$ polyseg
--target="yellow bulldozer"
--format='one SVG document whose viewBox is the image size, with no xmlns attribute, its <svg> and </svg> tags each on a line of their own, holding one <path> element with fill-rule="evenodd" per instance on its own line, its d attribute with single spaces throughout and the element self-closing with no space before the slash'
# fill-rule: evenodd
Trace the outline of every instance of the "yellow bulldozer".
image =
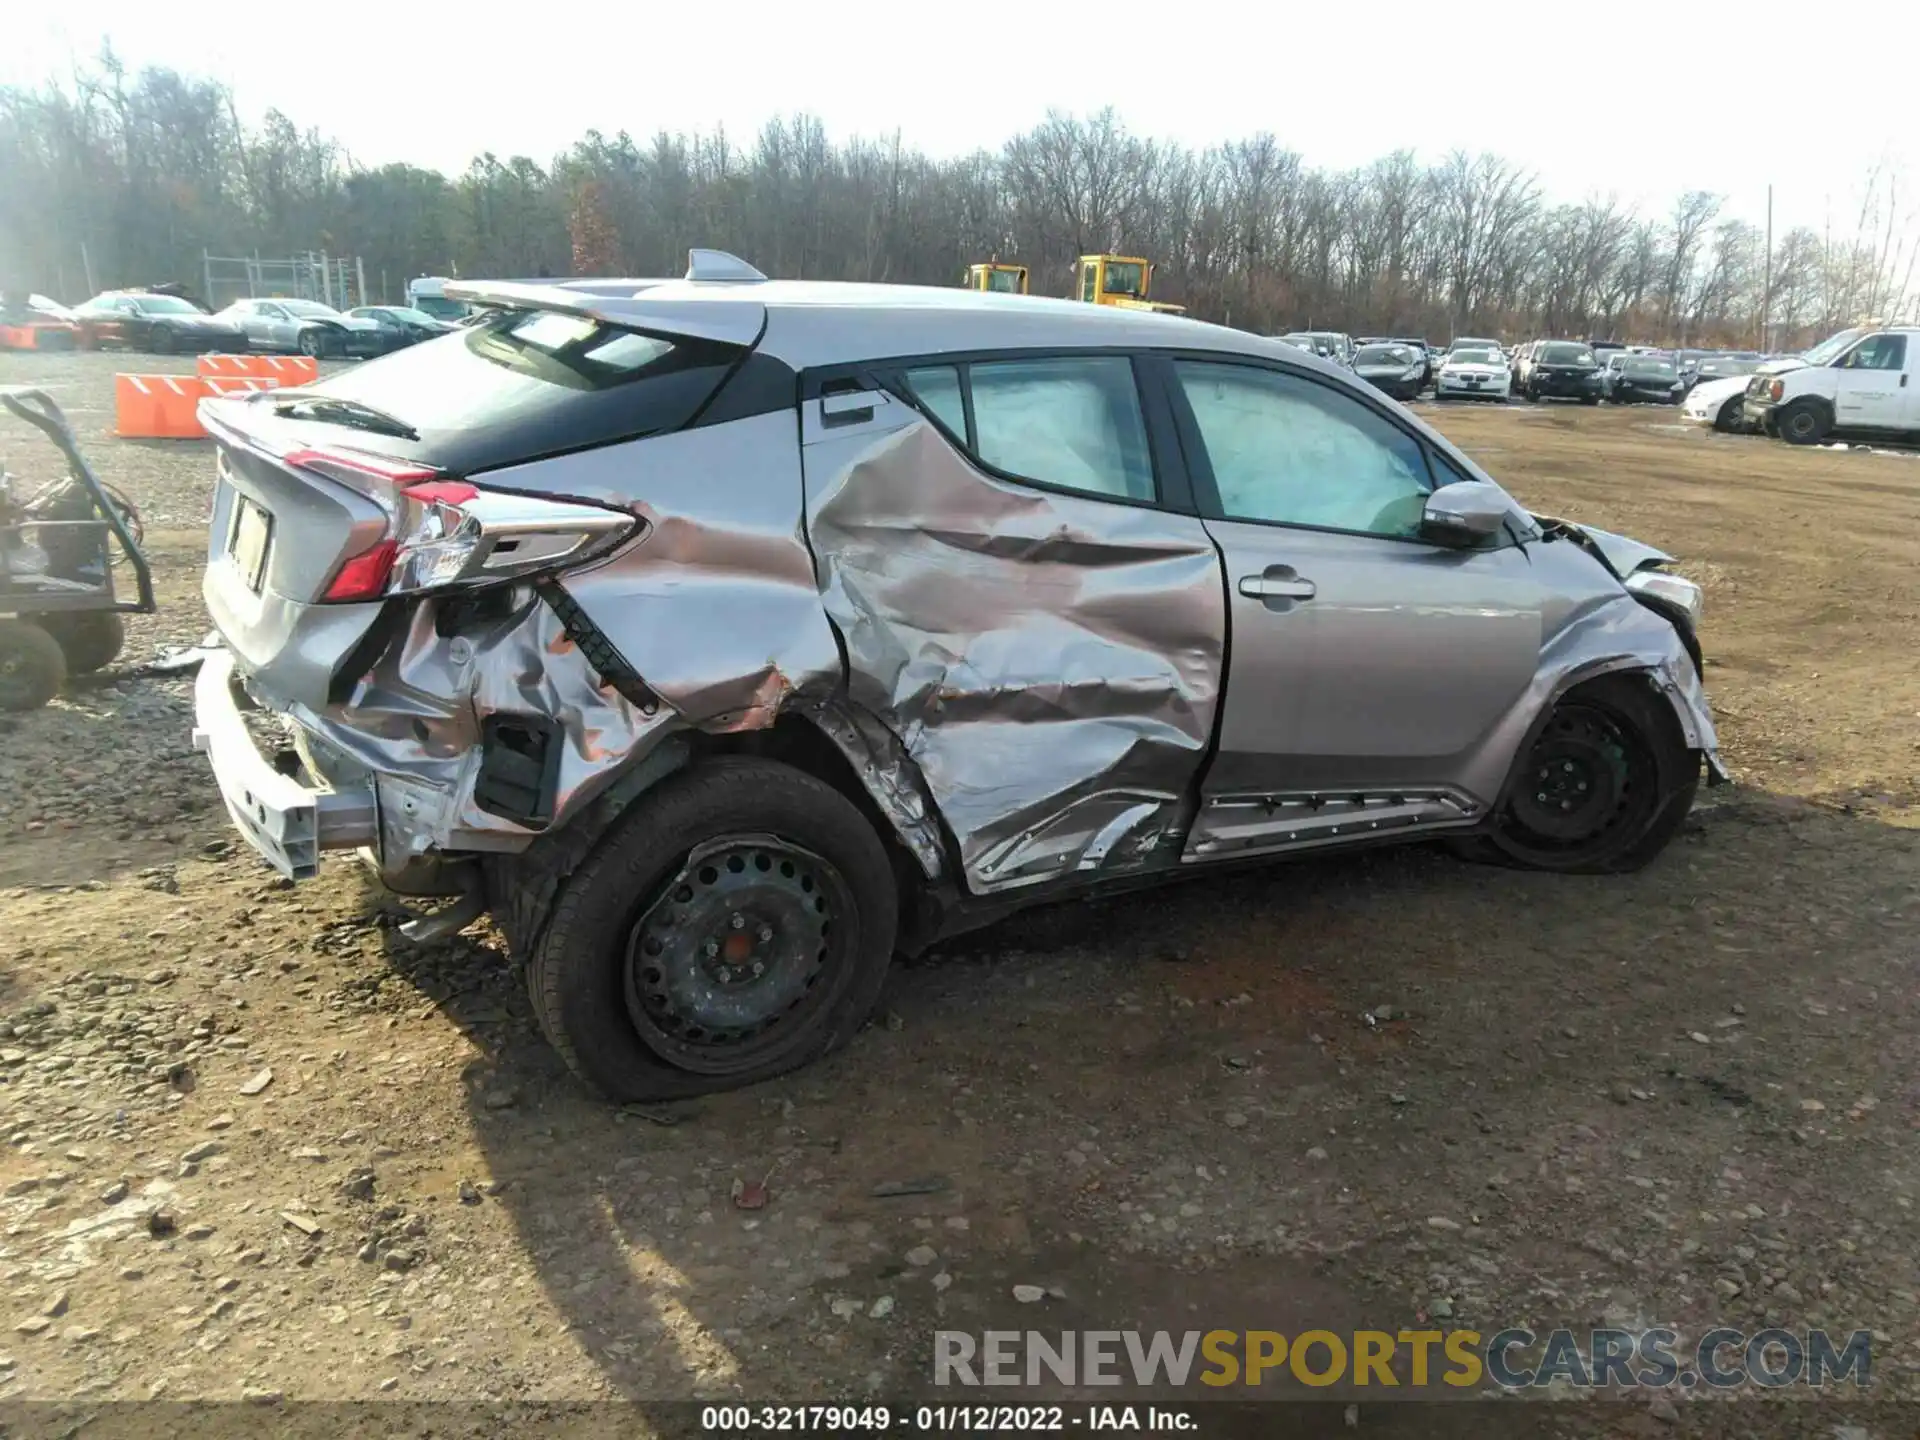
<svg viewBox="0 0 1920 1440">
<path fill-rule="evenodd" d="M 1002 263 L 997 260 L 969 265 L 967 272 L 967 288 L 974 291 L 1029 295 L 1029 272 L 1026 266 Z"/>
<path fill-rule="evenodd" d="M 1149 296 L 1153 265 L 1142 258 L 1105 254 L 1080 256 L 1075 265 L 1075 295 L 1083 302 L 1175 314 L 1185 314 L 1185 306 L 1152 301 Z"/>
</svg>

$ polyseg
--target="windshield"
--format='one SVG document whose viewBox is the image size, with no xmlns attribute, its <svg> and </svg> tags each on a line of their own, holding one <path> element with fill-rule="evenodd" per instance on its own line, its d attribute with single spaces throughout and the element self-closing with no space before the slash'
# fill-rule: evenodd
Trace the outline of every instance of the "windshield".
<svg viewBox="0 0 1920 1440">
<path fill-rule="evenodd" d="M 1559 365 L 1593 366 L 1597 363 L 1594 354 L 1588 347 L 1574 344 L 1548 344 L 1540 347 L 1536 357 L 1540 363 Z"/>
<path fill-rule="evenodd" d="M 316 302 L 301 300 L 287 300 L 283 299 L 272 302 L 280 305 L 289 315 L 313 318 L 337 317 L 340 313 L 329 306 Z"/>
<path fill-rule="evenodd" d="M 1416 362 L 1411 350 L 1401 345 L 1371 345 L 1361 347 L 1355 354 L 1355 365 L 1394 366 L 1409 366 Z"/>
<path fill-rule="evenodd" d="M 1482 349 L 1455 349 L 1448 357 L 1448 365 L 1494 364 L 1493 351 Z"/>
<path fill-rule="evenodd" d="M 448 299 L 443 296 L 430 296 L 422 295 L 413 298 L 413 308 L 433 318 L 445 321 L 456 321 L 466 317 L 467 307 L 460 302 Z"/>
<path fill-rule="evenodd" d="M 1143 263 L 1108 260 L 1105 265 L 1105 290 L 1110 294 L 1133 298 L 1144 298 L 1145 286 L 1145 267 Z"/>
<path fill-rule="evenodd" d="M 1643 376 L 1671 378 L 1677 373 L 1672 363 L 1666 360 L 1643 356 L 1627 357 L 1620 368 L 1631 374 Z"/>
<path fill-rule="evenodd" d="M 1837 358 L 1868 332 L 1862 329 L 1855 328 L 1840 332 L 1803 353 L 1801 357 L 1811 366 L 1825 365 Z"/>
<path fill-rule="evenodd" d="M 987 289 L 992 292 L 1003 293 L 1020 293 L 1022 277 L 1021 271 L 1009 269 L 989 270 L 987 277 Z"/>
<path fill-rule="evenodd" d="M 196 315 L 202 313 L 189 302 L 176 297 L 143 295 L 132 298 L 141 313 L 154 314 L 181 314 Z"/>
</svg>

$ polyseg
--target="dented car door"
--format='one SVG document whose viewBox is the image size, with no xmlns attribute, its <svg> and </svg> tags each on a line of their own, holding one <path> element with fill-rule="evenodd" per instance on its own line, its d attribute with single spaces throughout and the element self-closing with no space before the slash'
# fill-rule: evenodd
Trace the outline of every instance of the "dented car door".
<svg viewBox="0 0 1920 1440">
<path fill-rule="evenodd" d="M 1122 872 L 1177 853 L 1186 807 L 1212 732 L 1224 663 L 1225 613 L 1218 554 L 1199 517 L 1181 511 L 1166 425 L 1149 428 L 1130 356 L 985 355 L 809 374 L 804 379 L 802 433 L 809 530 L 826 608 L 846 647 L 850 702 L 887 725 L 913 760 L 959 849 L 969 890 L 983 894 L 1089 872 Z"/>
</svg>

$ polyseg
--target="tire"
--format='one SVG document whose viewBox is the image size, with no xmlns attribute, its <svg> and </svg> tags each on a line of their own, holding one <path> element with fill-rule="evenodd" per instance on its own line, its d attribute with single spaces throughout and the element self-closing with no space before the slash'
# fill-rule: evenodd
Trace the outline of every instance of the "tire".
<svg viewBox="0 0 1920 1440">
<path fill-rule="evenodd" d="M 1776 423 L 1779 435 L 1790 443 L 1800 445 L 1818 444 L 1826 438 L 1832 428 L 1832 420 L 1824 405 L 1812 400 L 1804 399 L 1792 402 L 1779 412 Z"/>
<path fill-rule="evenodd" d="M 888 853 L 870 822 L 850 800 L 820 780 L 780 763 L 729 757 L 672 777 L 628 810 L 594 851 L 561 883 L 549 921 L 529 957 L 527 980 L 535 1015 L 568 1067 L 587 1087 L 616 1102 L 677 1099 L 752 1084 L 809 1063 L 846 1042 L 869 1016 L 887 975 L 896 935 L 897 895 Z"/>
<path fill-rule="evenodd" d="M 1721 405 L 1713 421 L 1712 427 L 1715 431 L 1723 433 L 1737 433 L 1744 429 L 1743 395 L 1735 395 Z"/>
<path fill-rule="evenodd" d="M 63 653 L 67 674 L 85 674 L 97 671 L 112 663 L 120 654 L 124 644 L 125 630 L 122 615 L 113 611 L 92 611 L 47 617 L 42 626 L 55 640 Z"/>
<path fill-rule="evenodd" d="M 162 325 L 154 325 L 149 328 L 147 338 L 147 349 L 152 353 L 159 355 L 170 355 L 174 351 L 176 338 L 170 328 Z"/>
<path fill-rule="evenodd" d="M 308 329 L 302 331 L 298 337 L 298 348 L 300 353 L 311 358 L 325 358 L 330 352 L 331 348 L 324 332 L 318 329 Z"/>
<path fill-rule="evenodd" d="M 1583 396 L 1579 399 L 1584 406 L 1595 407 L 1599 405 L 1600 401 L 1600 397 L 1596 396 Z"/>
<path fill-rule="evenodd" d="M 1689 813 L 1699 784 L 1699 758 L 1689 749 L 1668 703 L 1641 678 L 1619 674 L 1581 685 L 1562 698 L 1520 758 L 1486 839 L 1506 862 L 1526 868 L 1564 873 L 1619 873 L 1642 868 L 1668 845 Z"/>
<path fill-rule="evenodd" d="M 66 666 L 61 647 L 46 630 L 31 622 L 15 620 L 0 620 L 0 711 L 23 712 L 41 708 L 58 693 L 65 680 Z"/>
</svg>

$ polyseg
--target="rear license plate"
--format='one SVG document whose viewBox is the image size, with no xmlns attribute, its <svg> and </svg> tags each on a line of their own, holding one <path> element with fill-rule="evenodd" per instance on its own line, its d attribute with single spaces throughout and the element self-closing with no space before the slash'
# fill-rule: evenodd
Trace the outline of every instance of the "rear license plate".
<svg viewBox="0 0 1920 1440">
<path fill-rule="evenodd" d="M 262 590 L 271 547 L 272 533 L 272 518 L 266 510 L 244 496 L 236 496 L 234 517 L 228 540 L 228 554 L 249 589 L 257 594 Z"/>
</svg>

